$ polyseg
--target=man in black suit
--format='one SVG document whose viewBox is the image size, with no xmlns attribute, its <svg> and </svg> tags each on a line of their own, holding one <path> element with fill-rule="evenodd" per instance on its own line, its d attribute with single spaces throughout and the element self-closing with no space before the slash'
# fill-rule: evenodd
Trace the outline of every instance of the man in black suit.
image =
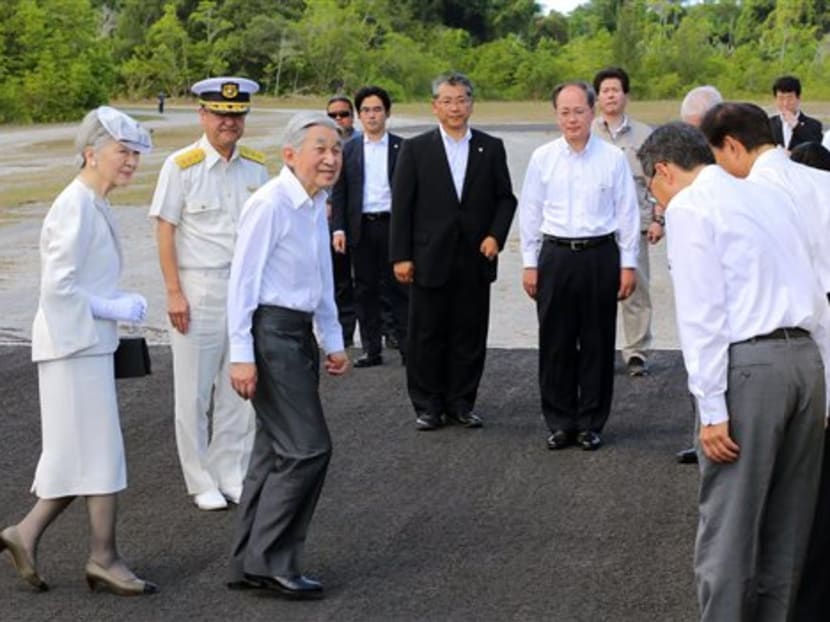
<svg viewBox="0 0 830 622">
<path fill-rule="evenodd" d="M 811 142 L 821 143 L 823 136 L 821 122 L 804 114 L 800 109 L 801 84 L 798 78 L 791 76 L 782 76 L 775 80 L 772 88 L 776 103 L 777 114 L 770 117 L 770 123 L 775 143 L 790 150 L 802 143 Z"/>
<path fill-rule="evenodd" d="M 406 352 L 405 332 L 408 300 L 407 288 L 395 280 L 389 260 L 389 225 L 391 205 L 391 180 L 402 138 L 386 131 L 386 122 L 391 109 L 391 99 L 385 90 L 376 86 L 365 86 L 355 94 L 355 104 L 364 132 L 344 145 L 344 163 L 341 175 L 333 190 L 332 244 L 336 253 L 343 254 L 349 247 L 354 271 L 354 289 L 362 343 L 364 354 L 354 362 L 356 368 L 376 366 L 382 363 L 382 340 L 381 295 L 391 302 L 397 339 L 403 358 Z"/>
<path fill-rule="evenodd" d="M 473 86 L 466 76 L 456 73 L 437 78 L 433 83 L 433 111 L 439 122 L 439 127 L 404 142 L 394 174 L 390 244 L 390 257 L 398 281 L 411 284 L 409 315 L 407 377 L 409 394 L 415 410 L 417 430 L 433 430 L 443 425 L 444 417 L 468 427 L 481 427 L 481 419 L 473 410 L 485 360 L 491 283 L 496 279 L 498 252 L 503 248 L 516 206 L 502 141 L 468 126 L 473 109 Z"/>
</svg>

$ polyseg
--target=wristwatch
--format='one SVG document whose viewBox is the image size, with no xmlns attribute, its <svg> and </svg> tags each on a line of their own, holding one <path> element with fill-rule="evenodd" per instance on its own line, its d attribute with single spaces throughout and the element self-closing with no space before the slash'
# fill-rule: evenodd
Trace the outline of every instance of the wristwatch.
<svg viewBox="0 0 830 622">
<path fill-rule="evenodd" d="M 665 217 L 656 213 L 652 215 L 652 221 L 661 225 L 661 226 L 665 226 Z"/>
</svg>

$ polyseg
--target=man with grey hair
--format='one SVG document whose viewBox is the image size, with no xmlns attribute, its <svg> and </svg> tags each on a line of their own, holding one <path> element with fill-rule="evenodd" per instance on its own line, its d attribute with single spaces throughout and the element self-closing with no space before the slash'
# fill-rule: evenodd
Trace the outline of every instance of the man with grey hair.
<svg viewBox="0 0 830 622">
<path fill-rule="evenodd" d="M 397 280 L 410 285 L 408 351 L 406 360 L 408 391 L 416 414 L 416 429 L 433 430 L 444 424 L 444 418 L 468 428 L 482 427 L 481 417 L 473 411 L 485 360 L 490 300 L 490 285 L 496 278 L 498 253 L 505 245 L 516 203 L 512 190 L 503 141 L 468 127 L 473 108 L 473 87 L 463 74 L 449 74 L 433 81 L 433 109 L 440 127 L 405 141 L 400 151 L 393 180 L 389 251 Z"/>
<path fill-rule="evenodd" d="M 702 133 L 686 123 L 672 123 L 657 129 L 637 152 L 653 194 L 666 209 L 667 242 L 681 347 L 699 417 L 700 461 L 699 520 L 695 553 L 695 572 L 702 622 L 790 620 L 815 505 L 827 408 L 826 387 L 830 370 L 830 311 L 811 262 L 806 235 L 788 196 L 778 189 L 735 178 L 714 164 L 714 156 Z"/>
<path fill-rule="evenodd" d="M 703 85 L 691 89 L 684 98 L 681 104 L 680 115 L 682 121 L 695 127 L 699 127 L 707 111 L 723 101 L 721 94 L 713 85 Z M 698 460 L 697 452 L 693 443 L 692 446 L 681 450 L 676 453 L 676 461 L 681 464 L 696 464 Z"/>
<path fill-rule="evenodd" d="M 312 325 L 316 327 L 325 355 L 324 367 L 329 374 L 342 375 L 349 367 L 334 299 L 326 208 L 327 190 L 335 183 L 342 165 L 342 147 L 335 123 L 322 113 L 300 112 L 287 123 L 282 153 L 284 169 L 249 198 L 243 209 L 230 275 L 228 308 L 232 386 L 242 398 L 252 400 L 257 420 L 254 447 L 240 502 L 232 556 L 230 588 L 237 589 L 267 589 L 290 599 L 322 598 L 322 584 L 303 575 L 299 566 L 306 534 L 323 485 L 331 453 L 331 441 L 322 410 L 318 391 L 320 356 Z"/>
<path fill-rule="evenodd" d="M 699 126 L 703 117 L 708 110 L 717 104 L 723 101 L 721 94 L 714 86 L 708 85 L 703 85 L 691 89 L 684 98 L 681 104 L 680 114 L 683 121 L 697 127 Z"/>
<path fill-rule="evenodd" d="M 536 149 L 530 159 L 519 202 L 523 286 L 527 294 L 536 301 L 539 324 L 539 381 L 543 416 L 550 432 L 546 446 L 554 451 L 576 444 L 588 452 L 601 447 L 601 434 L 610 413 L 613 390 L 617 301 L 626 299 L 635 290 L 640 228 L 639 212 L 632 172 L 622 150 L 591 134 L 595 93 L 586 82 L 565 82 L 553 88 L 552 103 L 563 136 Z"/>
</svg>

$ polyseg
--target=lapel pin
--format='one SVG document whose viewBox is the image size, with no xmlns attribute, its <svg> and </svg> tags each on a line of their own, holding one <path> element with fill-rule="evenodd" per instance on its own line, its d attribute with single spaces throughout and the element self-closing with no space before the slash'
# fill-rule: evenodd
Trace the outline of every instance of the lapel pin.
<svg viewBox="0 0 830 622">
<path fill-rule="evenodd" d="M 478 150 L 481 154 L 483 151 L 483 147 L 478 147 Z"/>
</svg>

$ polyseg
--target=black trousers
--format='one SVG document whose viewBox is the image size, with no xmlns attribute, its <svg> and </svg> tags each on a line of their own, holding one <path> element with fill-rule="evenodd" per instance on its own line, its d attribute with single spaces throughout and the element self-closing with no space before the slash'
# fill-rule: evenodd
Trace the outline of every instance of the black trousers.
<svg viewBox="0 0 830 622">
<path fill-rule="evenodd" d="M 826 430 L 820 485 L 813 524 L 807 552 L 807 556 L 801 576 L 801 584 L 796 603 L 794 622 L 811 622 L 830 619 L 830 430 Z"/>
<path fill-rule="evenodd" d="M 335 253 L 332 248 L 331 252 L 333 267 L 333 275 L 335 294 L 335 299 L 338 310 L 338 319 L 342 327 L 345 345 L 348 346 L 352 344 L 357 318 L 353 287 L 352 267 L 348 248 L 346 253 Z"/>
<path fill-rule="evenodd" d="M 253 401 L 257 424 L 252 454 L 237 514 L 231 564 L 231 581 L 243 580 L 245 573 L 266 576 L 293 576 L 301 573 L 300 561 L 309 525 L 323 486 L 332 450 L 330 437 L 319 398 L 319 350 L 313 334 L 310 314 L 273 306 L 260 306 L 254 314 L 253 331 L 258 381 Z"/>
<path fill-rule="evenodd" d="M 409 298 L 408 287 L 398 282 L 394 276 L 392 265 L 389 261 L 389 221 L 388 217 L 363 218 L 360 242 L 351 249 L 352 262 L 354 271 L 354 293 L 363 349 L 367 354 L 372 356 L 380 354 L 382 349 L 382 335 L 386 334 L 383 319 L 384 301 L 390 306 L 392 318 L 391 327 L 392 333 L 398 341 L 401 352 L 406 355 L 406 334 Z"/>
<path fill-rule="evenodd" d="M 543 415 L 550 430 L 583 431 L 601 432 L 610 413 L 613 385 L 617 300 L 620 271 L 619 249 L 613 240 L 581 250 L 572 250 L 546 239 L 542 246 L 538 262 L 537 309 L 539 325 L 539 380 Z"/>
<path fill-rule="evenodd" d="M 416 412 L 438 414 L 464 414 L 473 410 L 486 356 L 486 344 L 489 318 L 490 286 L 480 263 L 487 260 L 475 249 L 459 248 L 453 261 L 450 279 L 441 287 L 425 287 L 413 284 L 410 290 L 409 323 L 409 350 L 407 356 L 407 379 L 409 395 Z"/>
</svg>

